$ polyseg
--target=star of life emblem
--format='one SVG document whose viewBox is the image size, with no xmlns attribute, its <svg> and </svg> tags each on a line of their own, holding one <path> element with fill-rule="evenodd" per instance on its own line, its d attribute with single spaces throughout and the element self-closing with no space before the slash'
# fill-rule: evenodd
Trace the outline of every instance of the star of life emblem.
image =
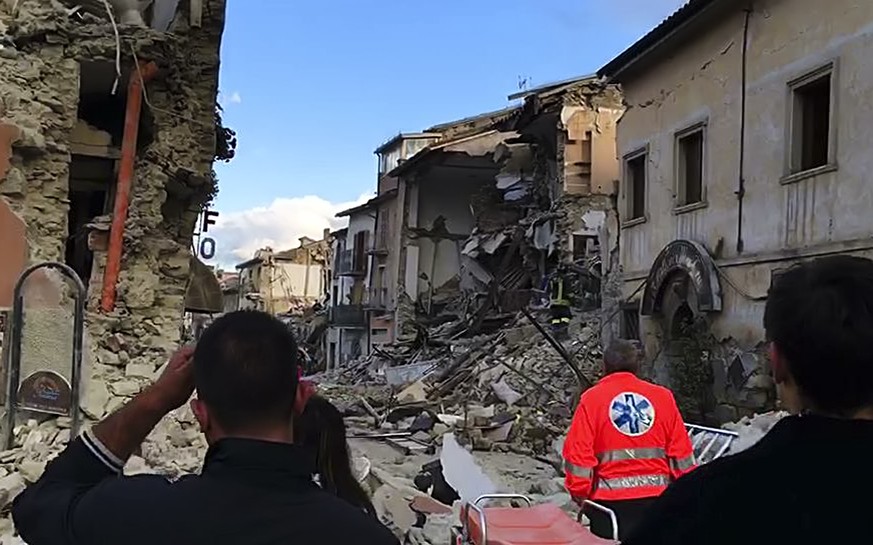
<svg viewBox="0 0 873 545">
<path fill-rule="evenodd" d="M 635 437 L 642 435 L 650 430 L 655 420 L 655 409 L 651 402 L 643 395 L 633 392 L 622 392 L 613 398 L 609 408 L 611 421 L 617 430 L 628 436 Z"/>
</svg>

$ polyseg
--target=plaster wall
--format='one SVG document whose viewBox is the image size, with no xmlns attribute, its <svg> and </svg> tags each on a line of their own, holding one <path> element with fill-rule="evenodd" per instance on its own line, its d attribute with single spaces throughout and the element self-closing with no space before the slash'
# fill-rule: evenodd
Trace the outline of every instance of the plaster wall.
<svg viewBox="0 0 873 545">
<path fill-rule="evenodd" d="M 628 298 L 643 280 L 658 253 L 673 239 L 690 239 L 705 245 L 722 270 L 723 311 L 712 315 L 713 331 L 721 338 L 732 338 L 747 350 L 762 339 L 762 298 L 769 286 L 772 270 L 788 265 L 794 259 L 841 252 L 864 252 L 871 248 L 869 212 L 873 202 L 868 180 L 873 163 L 869 150 L 873 122 L 873 69 L 867 59 L 873 43 L 873 3 L 839 0 L 825 4 L 814 0 L 764 0 L 755 2 L 749 23 L 745 160 L 745 193 L 742 221 L 743 252 L 737 249 L 738 206 L 736 193 L 739 180 L 741 77 L 744 14 L 739 7 L 664 59 L 624 82 L 623 88 L 628 109 L 619 123 L 617 139 L 620 157 L 644 148 L 648 151 L 645 219 L 621 230 L 620 261 L 624 279 L 623 296 Z M 834 62 L 832 105 L 834 130 L 832 165 L 814 174 L 787 176 L 791 97 L 789 83 L 829 63 Z M 679 210 L 676 205 L 675 133 L 698 123 L 705 123 L 704 158 L 704 205 Z M 624 184 L 619 199 L 620 211 L 628 210 Z M 651 337 L 656 327 L 642 324 Z"/>
<path fill-rule="evenodd" d="M 474 220 L 470 204 L 474 194 L 482 184 L 466 179 L 444 179 L 428 180 L 419 184 L 418 211 L 418 227 L 429 229 L 440 215 L 445 219 L 445 226 L 450 234 L 468 236 L 473 232 Z M 444 239 L 437 240 L 426 238 L 419 238 L 413 242 L 419 247 L 418 274 L 423 273 L 432 278 L 433 286 L 436 290 L 460 274 L 460 243 L 454 240 Z M 429 284 L 417 277 L 418 295 L 426 294 L 429 290 Z"/>
</svg>

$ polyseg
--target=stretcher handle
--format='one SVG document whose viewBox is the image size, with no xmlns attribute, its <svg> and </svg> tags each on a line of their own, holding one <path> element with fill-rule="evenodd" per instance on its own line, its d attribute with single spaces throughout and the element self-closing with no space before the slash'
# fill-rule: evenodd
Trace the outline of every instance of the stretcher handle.
<svg viewBox="0 0 873 545">
<path fill-rule="evenodd" d="M 532 502 L 528 497 L 518 494 L 490 494 L 479 496 L 474 502 L 465 504 L 462 508 L 462 534 L 464 542 L 473 543 L 468 526 L 468 513 L 470 508 L 476 512 L 479 520 L 481 536 L 481 542 L 477 545 L 487 545 L 487 527 L 486 516 L 484 510 L 480 505 L 488 501 L 501 499 L 508 500 L 514 499 L 524 501 L 528 507 L 532 507 Z"/>
<path fill-rule="evenodd" d="M 612 529 L 612 539 L 617 542 L 619 539 L 618 524 L 617 517 L 614 511 L 600 504 L 590 500 L 583 500 L 583 508 L 587 505 L 595 509 L 608 515 L 609 516 Z M 577 517 L 577 522 L 581 523 L 584 509 L 580 509 L 579 513 Z"/>
</svg>

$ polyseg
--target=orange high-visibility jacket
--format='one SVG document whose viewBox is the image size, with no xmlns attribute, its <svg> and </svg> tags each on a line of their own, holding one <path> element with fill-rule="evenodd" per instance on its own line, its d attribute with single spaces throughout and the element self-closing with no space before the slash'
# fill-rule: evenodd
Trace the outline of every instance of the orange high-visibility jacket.
<svg viewBox="0 0 873 545">
<path fill-rule="evenodd" d="M 671 482 L 696 467 L 692 445 L 673 395 L 668 389 L 642 380 L 627 372 L 618 372 L 606 376 L 596 385 L 583 393 L 571 425 L 563 450 L 566 488 L 575 499 L 608 500 L 628 500 L 660 495 Z"/>
</svg>

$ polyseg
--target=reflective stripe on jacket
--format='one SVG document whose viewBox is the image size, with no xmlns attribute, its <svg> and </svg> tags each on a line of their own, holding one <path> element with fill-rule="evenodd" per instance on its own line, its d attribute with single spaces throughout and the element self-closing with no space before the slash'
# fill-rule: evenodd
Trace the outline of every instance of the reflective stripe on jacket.
<svg viewBox="0 0 873 545">
<path fill-rule="evenodd" d="M 566 488 L 574 498 L 598 500 L 624 500 L 657 496 L 674 480 L 696 467 L 692 445 L 672 393 L 666 388 L 641 380 L 631 373 L 619 372 L 607 376 L 583 394 L 573 419 L 563 450 Z"/>
</svg>

